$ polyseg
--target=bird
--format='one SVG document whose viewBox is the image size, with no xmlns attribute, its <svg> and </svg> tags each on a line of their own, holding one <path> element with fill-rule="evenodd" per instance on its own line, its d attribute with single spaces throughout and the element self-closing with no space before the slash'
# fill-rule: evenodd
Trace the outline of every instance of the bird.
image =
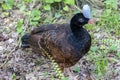
<svg viewBox="0 0 120 80">
<path fill-rule="evenodd" d="M 50 24 L 42 25 L 36 28 L 35 28 L 29 33 L 24 34 L 21 39 L 22 43 L 21 46 L 23 49 L 28 48 L 32 48 L 33 51 L 40 54 L 45 57 L 48 58 L 45 52 L 43 51 L 46 51 L 55 61 L 59 66 L 62 71 L 64 72 L 66 70 L 71 79 L 72 80 L 78 80 L 74 78 L 70 70 L 70 67 L 74 66 L 90 49 L 91 43 L 91 37 L 89 33 L 84 27 L 84 25 L 89 23 L 92 24 L 94 23 L 92 18 L 91 17 L 90 6 L 86 4 L 86 5 L 83 6 L 82 11 L 83 12 L 77 13 L 71 18 L 70 23 L 58 24 Z"/>
</svg>

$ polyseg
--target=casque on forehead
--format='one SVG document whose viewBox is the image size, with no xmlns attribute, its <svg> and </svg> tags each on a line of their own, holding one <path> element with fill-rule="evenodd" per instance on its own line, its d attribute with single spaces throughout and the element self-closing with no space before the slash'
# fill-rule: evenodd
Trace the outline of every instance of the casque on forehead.
<svg viewBox="0 0 120 80">
<path fill-rule="evenodd" d="M 91 13 L 90 6 L 86 5 L 84 5 L 82 9 L 82 12 L 85 17 L 90 19 L 91 17 Z"/>
</svg>

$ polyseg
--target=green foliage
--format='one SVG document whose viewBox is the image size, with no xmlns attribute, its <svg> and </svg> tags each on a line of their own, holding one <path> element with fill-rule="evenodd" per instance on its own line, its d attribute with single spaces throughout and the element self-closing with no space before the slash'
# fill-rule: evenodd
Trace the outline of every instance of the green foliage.
<svg viewBox="0 0 120 80">
<path fill-rule="evenodd" d="M 107 70 L 109 61 L 107 60 L 110 58 L 107 58 L 107 55 L 112 53 L 118 56 L 119 59 L 120 57 L 120 52 L 116 50 L 118 50 L 118 48 L 120 48 L 119 44 L 120 46 L 120 40 L 116 39 L 111 39 L 107 38 L 109 39 L 94 40 L 93 39 L 94 42 L 92 46 L 88 56 L 89 60 L 93 62 L 95 66 L 95 71 L 98 75 L 98 77 L 100 77 L 104 75 L 105 75 L 105 74 Z M 97 44 L 102 44 L 99 46 L 97 46 Z M 115 60 L 113 59 L 112 59 L 113 61 Z"/>
<path fill-rule="evenodd" d="M 72 70 L 77 73 L 80 71 L 80 67 L 77 67 L 77 66 Z"/>
<path fill-rule="evenodd" d="M 69 77 L 65 77 L 63 80 L 70 80 Z"/>
<path fill-rule="evenodd" d="M 56 2 L 61 2 L 63 0 L 53 0 Z"/>
<path fill-rule="evenodd" d="M 21 12 L 24 12 L 25 8 L 26 10 L 26 5 L 24 4 L 19 4 L 18 7 Z"/>
<path fill-rule="evenodd" d="M 110 35 L 112 30 L 113 34 L 111 35 L 118 36 L 120 34 L 119 29 L 120 31 L 120 15 L 117 9 L 117 0 L 113 1 L 114 0 L 106 0 L 105 3 L 106 6 L 105 11 L 104 9 L 100 17 L 100 22 L 98 22 L 97 26 L 96 24 L 97 28 L 101 28 L 103 32 L 104 30 L 109 38 L 105 39 L 107 38 L 104 38 L 100 40 L 94 40 L 92 41 L 97 42 L 93 44 L 95 45 L 90 48 L 92 49 L 91 50 L 89 55 L 89 59 L 93 61 L 95 66 L 95 71 L 98 75 L 100 79 L 102 79 L 101 76 L 104 76 L 107 70 L 109 61 L 108 62 L 108 58 L 106 56 L 109 54 L 114 54 L 118 56 L 119 59 L 120 57 L 120 52 L 118 50 L 120 44 L 120 40 L 116 38 L 116 39 L 114 38 Z M 96 46 L 98 44 L 100 44 L 100 47 Z M 114 58 L 111 60 L 115 61 Z M 97 43 L 99 42 L 100 42 L 102 43 Z M 108 36 L 109 35 L 111 36 Z"/>
<path fill-rule="evenodd" d="M 61 14 L 59 13 L 55 13 L 55 18 L 60 18 L 61 16 Z"/>
<path fill-rule="evenodd" d="M 75 1 L 73 0 L 64 0 L 65 5 L 66 4 L 73 5 L 75 4 Z"/>
<path fill-rule="evenodd" d="M 66 7 L 63 7 L 64 12 L 65 11 L 69 11 L 69 7 L 68 6 L 64 6 Z"/>
<path fill-rule="evenodd" d="M 108 60 L 105 58 L 101 57 L 96 61 L 95 62 L 96 71 L 98 75 L 99 76 L 103 76 L 101 75 L 105 74 L 106 70 L 108 66 Z M 100 60 L 99 61 L 99 59 L 100 59 Z"/>
<path fill-rule="evenodd" d="M 12 9 L 14 4 L 14 0 L 5 0 L 5 3 L 2 4 L 2 9 L 5 10 L 11 10 Z"/>
<path fill-rule="evenodd" d="M 112 8 L 117 10 L 117 1 L 119 0 L 107 0 L 104 2 L 106 5 L 106 7 L 107 9 Z"/>
<path fill-rule="evenodd" d="M 55 1 L 53 0 L 44 0 L 46 4 L 47 3 L 53 3 Z"/>
<path fill-rule="evenodd" d="M 38 21 L 40 20 L 41 16 L 40 17 L 41 12 L 39 10 L 35 9 L 34 8 L 31 12 L 30 19 L 30 24 L 35 26 L 38 25 Z"/>
<path fill-rule="evenodd" d="M 23 19 L 21 19 L 17 22 L 17 26 L 16 29 L 19 34 L 21 34 L 23 31 L 23 27 L 22 29 L 23 23 Z"/>
<path fill-rule="evenodd" d="M 16 74 L 14 74 L 16 73 L 12 74 L 12 80 L 16 80 Z"/>
<path fill-rule="evenodd" d="M 27 2 L 32 2 L 34 0 L 23 0 L 23 1 L 29 3 Z"/>
<path fill-rule="evenodd" d="M 44 72 L 42 76 L 45 77 L 49 74 L 48 73 L 46 70 L 45 74 Z"/>
<path fill-rule="evenodd" d="M 112 51 L 117 51 L 118 50 L 117 47 L 118 46 L 112 45 L 110 47 L 111 52 Z"/>
<path fill-rule="evenodd" d="M 117 51 L 117 55 L 120 60 L 120 50 L 118 53 Z"/>
<path fill-rule="evenodd" d="M 3 12 L 1 15 L 5 16 L 3 17 L 8 17 L 9 16 L 9 12 Z"/>
<path fill-rule="evenodd" d="M 108 59 L 106 57 L 105 48 L 103 48 L 96 46 L 92 46 L 89 54 L 89 59 L 92 60 L 93 64 L 94 62 L 95 67 L 95 71 L 98 75 L 99 76 L 103 76 L 101 75 L 105 74 L 106 70 L 108 66 Z M 103 45 L 102 44 L 102 46 L 103 46 Z"/>
<path fill-rule="evenodd" d="M 91 49 L 91 51 L 95 52 L 99 49 L 98 46 L 92 46 Z"/>
<path fill-rule="evenodd" d="M 5 0 L 6 4 L 13 6 L 14 4 L 14 0 Z"/>
<path fill-rule="evenodd" d="M 100 40 L 103 44 L 106 44 L 109 45 L 109 46 L 114 48 L 114 50 L 117 50 L 117 49 L 115 49 L 116 48 L 120 47 L 120 40 L 119 39 L 110 39 L 109 37 L 108 39 L 102 39 L 102 40 Z M 116 47 L 114 48 L 114 47 Z"/>
<path fill-rule="evenodd" d="M 60 80 L 64 80 L 64 78 L 65 78 L 60 69 L 58 65 L 53 59 L 51 59 L 53 58 L 48 55 L 50 58 L 49 59 L 53 62 L 51 63 L 54 70 L 56 74 L 56 77 L 57 75 Z"/>
<path fill-rule="evenodd" d="M 95 27 L 93 27 L 97 25 L 92 24 L 88 24 L 84 26 L 86 27 L 85 28 L 88 30 L 94 30 Z"/>
<path fill-rule="evenodd" d="M 105 3 L 106 7 L 104 11 L 102 12 L 101 21 L 99 22 L 99 26 L 102 27 L 104 27 L 111 31 L 113 30 L 113 31 L 116 35 L 119 34 L 120 34 L 120 30 L 119 32 L 120 28 L 120 15 L 118 10 L 117 9 L 117 0 L 106 0 Z"/>
<path fill-rule="evenodd" d="M 44 6 L 44 10 L 51 10 L 51 8 L 49 4 L 48 4 Z"/>
<path fill-rule="evenodd" d="M 45 5 L 44 6 L 44 10 L 49 10 L 50 11 L 52 7 L 55 7 L 51 5 L 57 3 L 55 2 L 60 3 L 65 3 L 62 5 L 66 5 L 67 6 L 63 7 L 64 12 L 65 11 L 69 11 L 69 7 L 67 5 L 75 5 L 75 1 L 73 0 L 44 0 Z"/>
<path fill-rule="evenodd" d="M 53 77 L 52 75 L 51 80 L 55 80 L 54 75 Z"/>
</svg>

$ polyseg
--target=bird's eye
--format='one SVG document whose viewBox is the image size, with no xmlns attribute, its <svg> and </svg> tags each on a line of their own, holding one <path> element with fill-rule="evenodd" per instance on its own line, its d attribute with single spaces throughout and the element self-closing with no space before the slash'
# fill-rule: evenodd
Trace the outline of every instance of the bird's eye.
<svg viewBox="0 0 120 80">
<path fill-rule="evenodd" d="M 84 23 L 84 21 L 81 17 L 78 21 L 82 23 L 83 21 Z"/>
</svg>

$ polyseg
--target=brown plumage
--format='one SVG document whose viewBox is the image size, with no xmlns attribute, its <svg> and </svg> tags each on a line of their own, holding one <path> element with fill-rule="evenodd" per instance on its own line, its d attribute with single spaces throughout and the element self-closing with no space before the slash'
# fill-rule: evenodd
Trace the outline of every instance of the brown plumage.
<svg viewBox="0 0 120 80">
<path fill-rule="evenodd" d="M 85 16 L 81 13 L 79 13 L 72 17 L 70 24 L 54 24 L 44 25 L 40 27 L 36 28 L 29 33 L 30 34 L 25 34 L 22 38 L 22 47 L 25 48 L 30 47 L 32 48 L 34 52 L 42 54 L 45 58 L 46 56 L 46 52 L 45 54 L 44 49 L 48 54 L 52 56 L 53 58 L 58 64 L 62 70 L 65 68 L 71 67 L 72 66 L 76 64 L 79 60 L 83 56 L 89 51 L 91 43 L 91 38 L 89 34 L 85 28 L 83 28 L 83 25 L 87 24 L 90 20 L 90 19 L 83 17 Z M 42 50 L 41 48 L 42 46 Z"/>
<path fill-rule="evenodd" d="M 78 43 L 78 41 L 74 41 L 74 37 L 69 26 L 71 25 L 68 24 L 52 24 L 50 25 L 42 26 L 33 30 L 30 35 L 30 38 L 28 42 L 30 43 L 30 47 L 33 48 L 34 51 L 38 53 L 41 53 L 42 51 L 43 56 L 47 55 L 45 54 L 44 53 L 40 48 L 38 44 L 40 44 L 43 49 L 49 53 L 49 55 L 51 55 L 56 62 L 62 67 L 70 67 L 77 63 L 78 61 L 89 49 L 91 41 L 89 41 L 90 39 L 87 41 L 86 40 L 86 44 L 82 45 L 80 46 L 82 47 L 76 47 L 81 44 Z M 83 42 L 84 42 L 84 38 L 83 40 L 80 41 Z M 71 45 L 74 44 L 76 45 Z M 83 34 L 82 36 L 84 36 Z M 73 39 L 72 37 L 73 35 Z"/>
</svg>

